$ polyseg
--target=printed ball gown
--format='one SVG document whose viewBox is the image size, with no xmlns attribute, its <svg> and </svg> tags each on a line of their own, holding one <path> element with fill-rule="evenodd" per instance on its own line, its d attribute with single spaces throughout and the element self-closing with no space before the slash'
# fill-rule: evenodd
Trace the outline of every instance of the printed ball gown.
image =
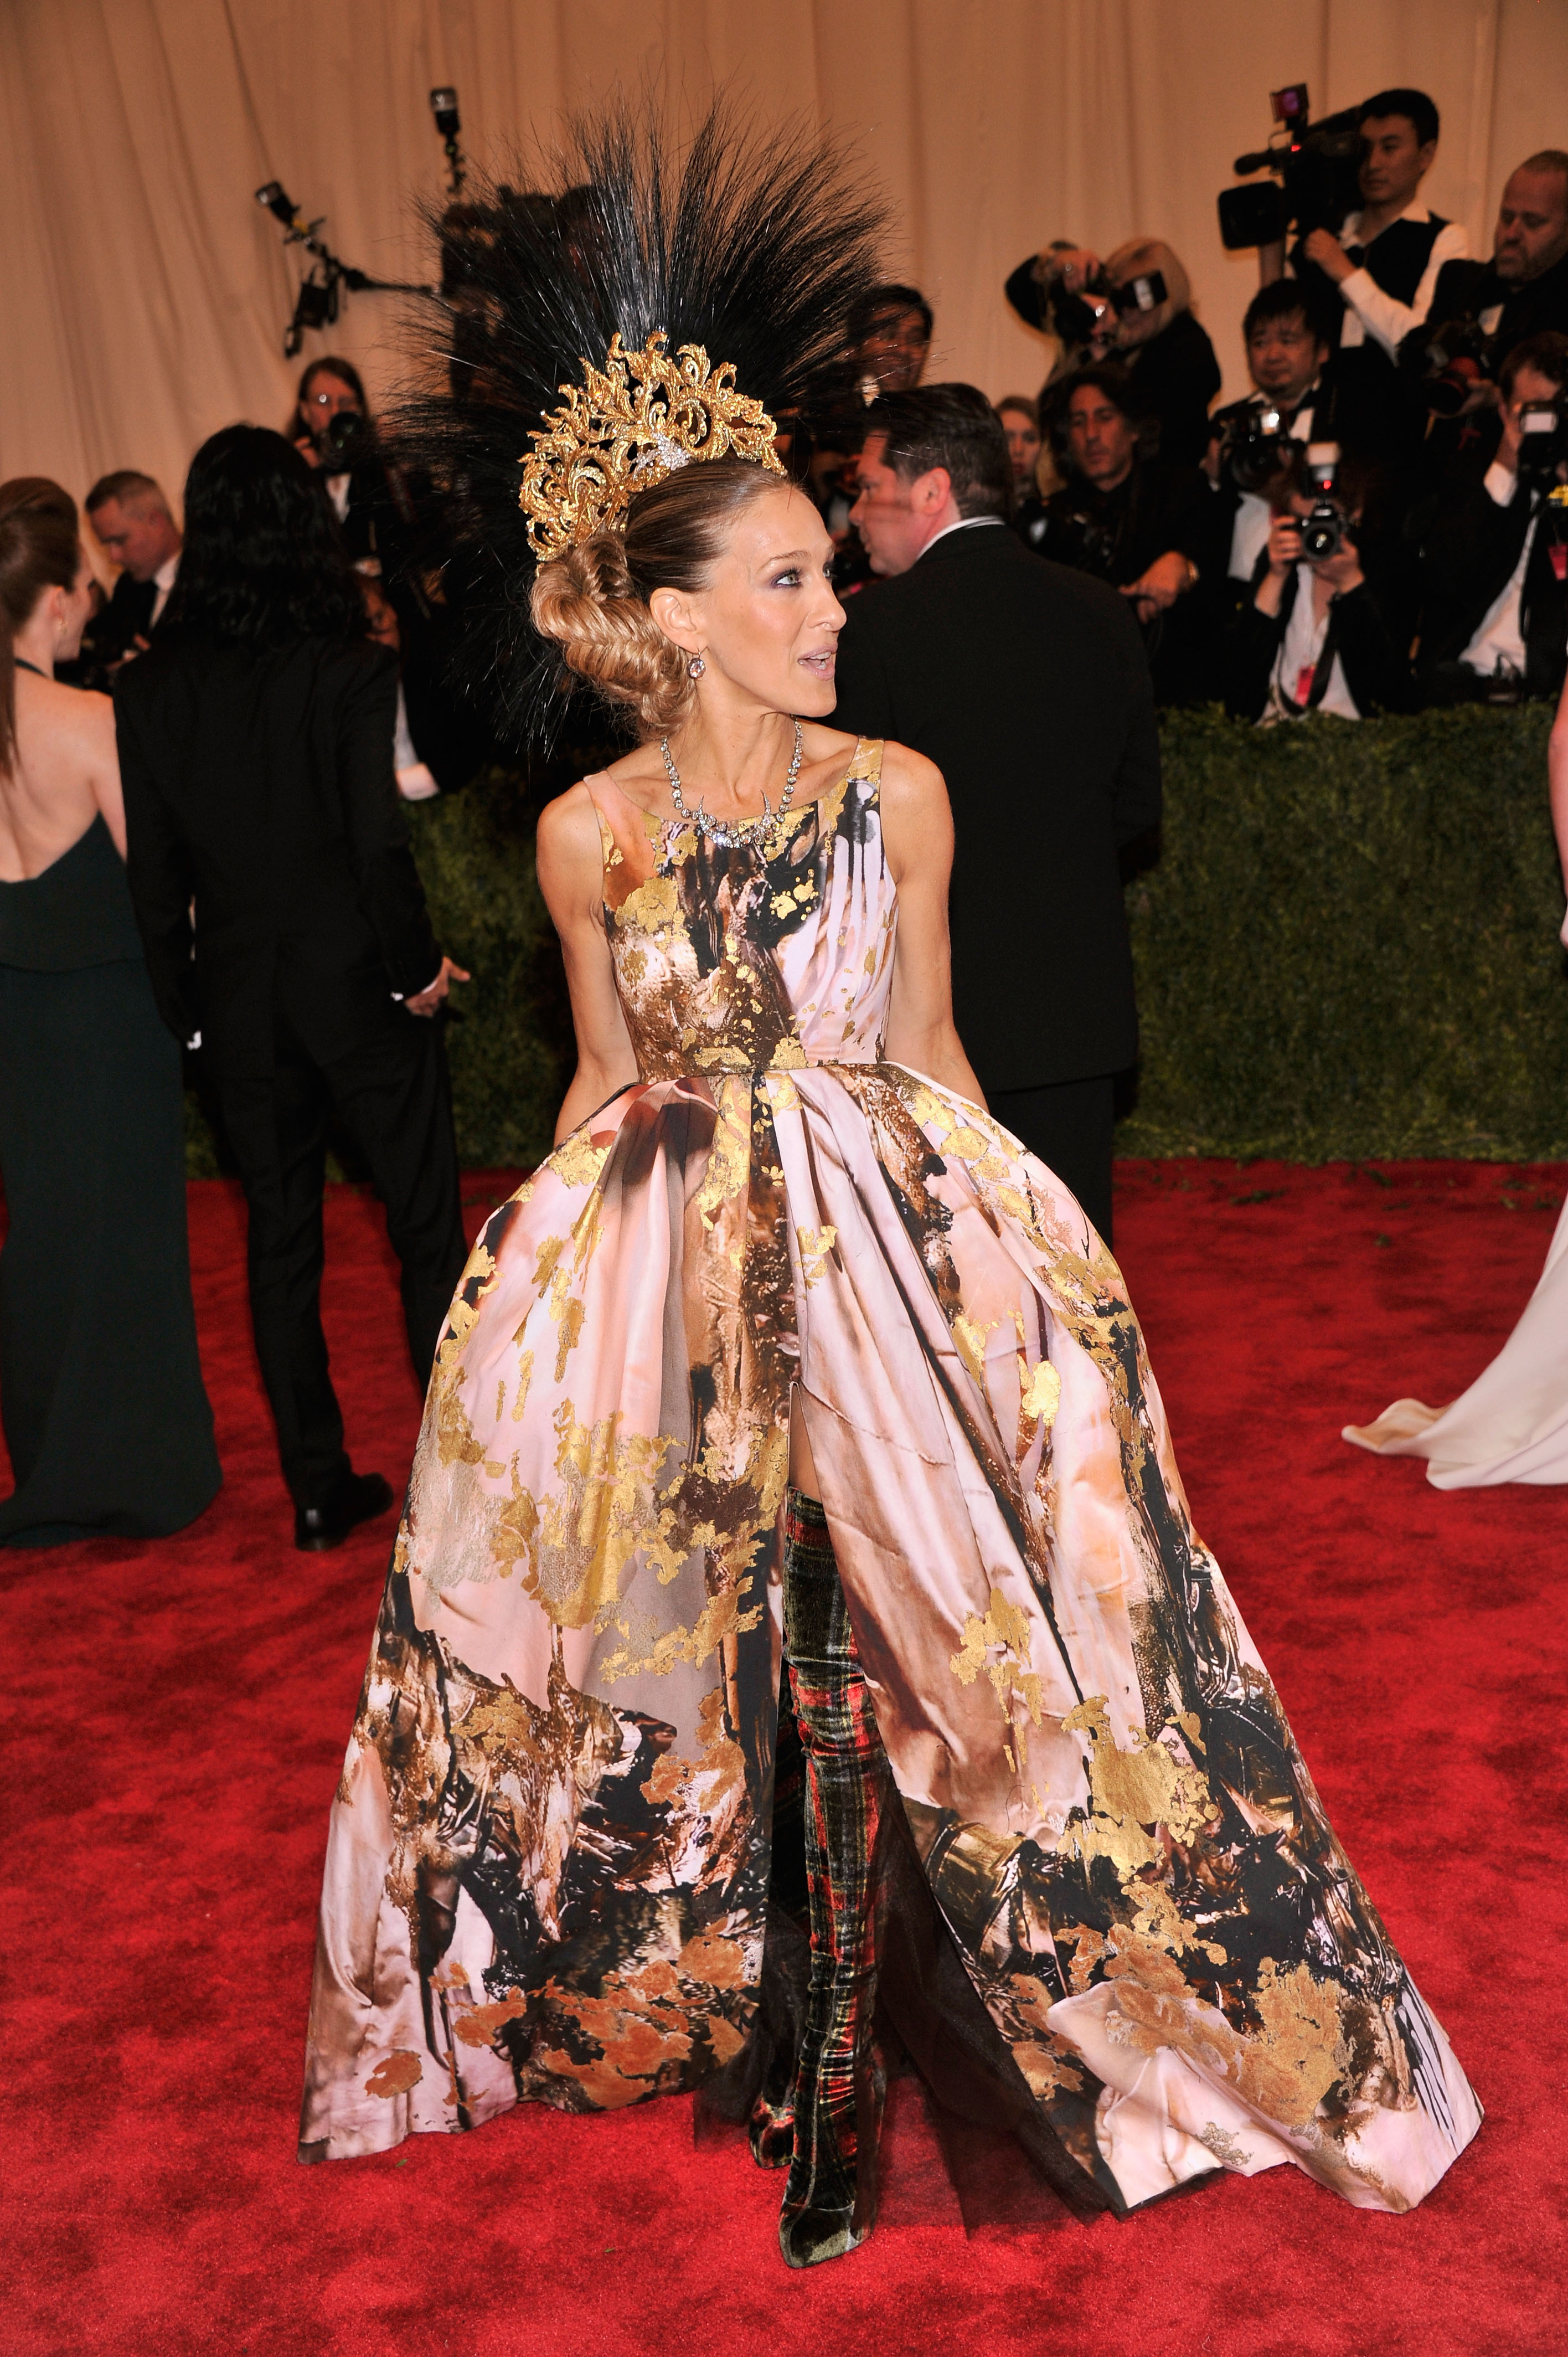
<svg viewBox="0 0 1568 2357">
<path fill-rule="evenodd" d="M 640 1077 L 579 1127 L 485 1227 L 442 1341 L 362 1695 L 331 1816 L 312 2007 L 301 2158 L 383 2150 L 412 2131 L 465 2130 L 528 2098 L 579 2113 L 630 2104 L 743 2068 L 764 1975 L 779 1645 L 777 1578 L 792 1395 L 804 1416 L 853 1629 L 923 1893 L 985 2036 L 965 2030 L 1028 2150 L 1119 2212 L 1217 2169 L 1250 2174 L 1289 2161 L 1359 2206 L 1401 2212 L 1422 2199 L 1478 2128 L 1477 2102 L 1328 1823 L 1267 1673 L 1190 1518 L 1141 1336 L 1118 1267 L 1055 1178 L 980 1109 L 880 1056 L 898 917 L 878 818 L 879 745 L 862 743 L 836 789 L 783 821 L 763 849 L 715 847 L 682 821 L 654 821 L 597 777 L 607 931 Z"/>
</svg>

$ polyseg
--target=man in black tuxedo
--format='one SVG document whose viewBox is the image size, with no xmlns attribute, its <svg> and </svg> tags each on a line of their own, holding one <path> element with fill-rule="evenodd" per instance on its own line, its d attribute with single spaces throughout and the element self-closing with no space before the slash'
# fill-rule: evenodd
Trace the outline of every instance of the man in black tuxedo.
<svg viewBox="0 0 1568 2357">
<path fill-rule="evenodd" d="M 102 674 L 111 679 L 121 662 L 145 648 L 177 579 L 182 538 L 165 494 L 156 479 L 134 469 L 121 469 L 101 479 L 87 494 L 86 512 L 101 545 L 121 570 L 105 610 L 90 625 L 91 654 Z"/>
<path fill-rule="evenodd" d="M 1502 190 L 1491 258 L 1486 262 L 1464 259 L 1447 262 L 1438 275 L 1428 320 L 1401 346 L 1401 364 L 1414 367 L 1436 330 L 1455 320 L 1472 321 L 1490 341 L 1493 351 L 1505 357 L 1521 343 L 1543 333 L 1568 334 L 1568 151 L 1547 149 L 1531 156 L 1512 173 Z M 1455 475 L 1478 483 L 1496 454 L 1501 426 L 1496 388 L 1482 376 L 1457 415 L 1431 417 L 1423 453 L 1423 476 L 1429 484 L 1443 484 Z"/>
<path fill-rule="evenodd" d="M 1427 703 L 1559 698 L 1568 669 L 1568 506 L 1560 432 L 1539 437 L 1549 463 L 1537 460 L 1532 425 L 1549 425 L 1568 408 L 1568 336 L 1548 331 L 1528 339 L 1508 355 L 1499 372 L 1500 435 L 1497 455 L 1478 483 L 1455 472 L 1439 493 L 1421 553 L 1423 597 L 1417 679 Z"/>
<path fill-rule="evenodd" d="M 278 436 L 235 426 L 199 452 L 187 489 L 187 544 L 176 599 L 150 650 L 121 671 L 114 695 L 126 817 L 128 881 L 160 1013 L 186 1046 L 199 1045 L 248 1199 L 252 1318 L 301 1548 L 320 1549 L 392 1501 L 385 1480 L 351 1470 L 319 1316 L 328 1117 L 334 1112 L 365 1158 L 387 1211 L 415 1374 L 424 1387 L 467 1254 L 446 1064 L 435 1014 L 457 970 L 437 945 L 407 835 L 393 770 L 397 659 L 364 639 L 363 602 L 303 462 Z"/>
<path fill-rule="evenodd" d="M 994 1114 L 1071 1188 L 1104 1238 L 1111 1238 L 1113 1078 L 1137 1053 L 1133 980 L 1119 864 L 1121 848 L 1156 825 L 1161 809 L 1159 751 L 1149 670 L 1129 603 L 1103 583 L 1034 555 L 1005 526 L 1012 479 L 1004 430 L 983 393 L 966 385 L 941 385 L 883 397 L 869 412 L 854 519 L 881 579 L 853 599 L 838 649 L 839 724 L 909 745 L 937 762 L 948 783 L 957 834 L 950 905 L 954 1011 L 959 1030 Z"/>
</svg>

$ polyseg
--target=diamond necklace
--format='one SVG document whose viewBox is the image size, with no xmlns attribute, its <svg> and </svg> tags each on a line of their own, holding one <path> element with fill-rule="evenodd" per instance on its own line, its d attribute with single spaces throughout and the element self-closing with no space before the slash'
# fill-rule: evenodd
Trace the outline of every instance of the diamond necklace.
<svg viewBox="0 0 1568 2357">
<path fill-rule="evenodd" d="M 794 720 L 794 746 L 782 798 L 776 813 L 772 810 L 764 792 L 762 815 L 745 823 L 716 820 L 706 812 L 704 801 L 694 813 L 689 810 L 682 795 L 681 782 L 667 737 L 660 740 L 660 749 L 675 809 L 680 817 L 694 826 L 699 833 L 723 847 L 758 848 L 782 821 L 790 805 L 803 756 L 803 732 L 799 717 Z"/>
</svg>

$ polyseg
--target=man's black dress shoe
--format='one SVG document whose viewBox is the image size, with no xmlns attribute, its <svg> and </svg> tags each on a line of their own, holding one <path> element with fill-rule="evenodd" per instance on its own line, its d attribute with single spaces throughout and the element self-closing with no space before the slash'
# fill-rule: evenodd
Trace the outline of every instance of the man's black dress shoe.
<svg viewBox="0 0 1568 2357">
<path fill-rule="evenodd" d="M 298 1507 L 295 1515 L 295 1548 L 304 1551 L 323 1551 L 338 1545 L 353 1527 L 387 1511 L 394 1502 L 391 1484 L 380 1474 L 348 1475 L 329 1503 L 321 1507 Z"/>
</svg>

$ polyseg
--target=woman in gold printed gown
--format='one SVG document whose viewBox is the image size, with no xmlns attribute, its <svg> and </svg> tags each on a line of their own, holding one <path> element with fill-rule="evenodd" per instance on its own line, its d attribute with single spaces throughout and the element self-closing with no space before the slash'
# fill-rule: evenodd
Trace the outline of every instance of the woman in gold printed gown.
<svg viewBox="0 0 1568 2357">
<path fill-rule="evenodd" d="M 442 1342 L 380 1622 L 331 1822 L 314 1997 L 302 2157 L 367 2154 L 417 2130 L 466 2130 L 527 2097 L 581 2113 L 699 2085 L 741 2086 L 758 2158 L 789 2164 L 781 2237 L 795 2265 L 852 2247 L 870 2229 L 879 2080 L 870 2029 L 876 1973 L 924 1943 L 925 1987 L 947 1986 L 973 2076 L 1069 2202 L 1125 2212 L 1206 2174 L 1294 2165 L 1358 2206 L 1402 2212 L 1421 2200 L 1477 2130 L 1477 2101 L 1329 1824 L 1268 1674 L 1189 1516 L 1155 1380 L 1120 1271 L 1068 1193 L 987 1114 L 950 1021 L 944 910 L 952 833 L 941 777 L 918 755 L 834 733 L 830 545 L 813 507 L 773 473 L 734 458 L 680 468 L 537 576 L 533 616 L 572 667 L 638 711 L 648 743 L 551 804 L 540 824 L 539 873 L 564 944 L 581 1055 L 552 1156 L 483 1230 Z M 767 2081 L 755 2031 L 770 1942 L 769 1867 L 780 1647 L 802 1736 L 811 1963 L 798 2071 Z M 776 812 L 792 744 L 801 755 L 792 803 Z"/>
</svg>

